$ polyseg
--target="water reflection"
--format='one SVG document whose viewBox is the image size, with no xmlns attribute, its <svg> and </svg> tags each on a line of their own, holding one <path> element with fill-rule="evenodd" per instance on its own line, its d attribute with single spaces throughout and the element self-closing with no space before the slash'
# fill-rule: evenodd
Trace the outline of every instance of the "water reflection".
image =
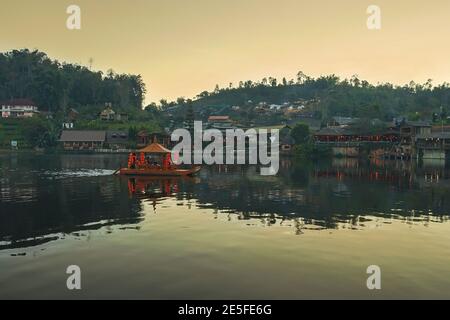
<svg viewBox="0 0 450 320">
<path fill-rule="evenodd" d="M 1 168 L 0 185 L 0 250 L 32 246 L 72 236 L 81 236 L 83 232 L 107 228 L 109 232 L 138 227 L 147 216 L 143 204 L 151 204 L 154 213 L 158 213 L 158 206 L 170 205 L 168 200 L 175 200 L 178 206 L 193 202 L 193 209 L 206 209 L 216 215 L 226 215 L 228 220 L 239 220 L 248 225 L 269 226 L 275 225 L 292 228 L 296 234 L 302 234 L 305 230 L 346 229 L 358 230 L 373 227 L 381 227 L 395 220 L 410 224 L 428 225 L 448 221 L 450 186 L 449 182 L 450 174 L 444 163 L 423 162 L 417 165 L 413 162 L 361 161 L 354 159 L 335 159 L 327 163 L 298 163 L 282 158 L 279 175 L 268 177 L 260 176 L 255 166 L 221 166 L 205 167 L 196 178 L 127 178 L 110 175 L 124 160 L 122 156 L 100 155 L 96 156 L 74 155 L 51 156 L 5 155 L 0 157 Z"/>
<path fill-rule="evenodd" d="M 91 157 L 87 160 L 83 157 L 78 157 L 69 161 L 67 157 L 31 156 L 19 155 L 21 156 L 1 157 L 0 202 L 0 249 L 7 249 L 32 246 L 64 238 L 68 235 L 78 236 L 81 232 L 131 224 L 136 224 L 143 220 L 141 207 L 139 201 L 125 197 L 116 196 L 126 191 L 126 186 L 119 180 L 111 178 L 111 170 L 105 169 L 105 163 L 101 158 Z M 89 169 L 89 164 L 96 167 Z M 78 166 L 79 169 L 70 169 Z"/>
<path fill-rule="evenodd" d="M 184 191 L 186 184 L 193 184 L 201 182 L 199 178 L 185 176 L 187 177 L 166 177 L 168 178 L 160 177 L 123 177 L 121 178 L 127 181 L 128 191 L 130 198 L 138 199 L 138 200 L 151 203 L 153 208 L 153 212 L 157 213 L 157 205 L 162 203 L 166 199 L 171 197 L 180 199 L 181 194 L 187 194 L 184 192 L 180 192 L 180 188 Z M 192 193 L 190 193 L 191 196 L 187 198 L 192 197 Z"/>
</svg>

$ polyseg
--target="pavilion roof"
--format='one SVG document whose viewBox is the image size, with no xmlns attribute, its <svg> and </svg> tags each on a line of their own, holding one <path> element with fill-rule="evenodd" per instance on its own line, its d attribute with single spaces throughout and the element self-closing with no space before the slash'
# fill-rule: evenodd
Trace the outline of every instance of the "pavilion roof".
<svg viewBox="0 0 450 320">
<path fill-rule="evenodd" d="M 147 153 L 162 154 L 166 154 L 171 153 L 171 151 L 160 144 L 155 142 L 139 150 L 141 152 Z"/>
</svg>

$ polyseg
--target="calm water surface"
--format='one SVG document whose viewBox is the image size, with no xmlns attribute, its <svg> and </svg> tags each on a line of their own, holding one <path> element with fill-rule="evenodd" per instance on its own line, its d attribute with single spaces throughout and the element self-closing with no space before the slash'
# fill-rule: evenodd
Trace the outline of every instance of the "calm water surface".
<svg viewBox="0 0 450 320">
<path fill-rule="evenodd" d="M 339 159 L 323 164 L 304 164 L 282 159 L 280 174 L 274 177 L 261 177 L 255 167 L 234 166 L 224 167 L 205 167 L 197 177 L 181 179 L 131 179 L 111 175 L 125 158 L 114 155 L 68 155 L 0 154 L 0 298 L 131 298 L 154 299 L 251 298 L 255 299 L 344 298 L 450 298 L 450 172 L 443 163 L 374 162 L 370 163 Z M 70 265 L 80 265 L 82 272 L 82 290 L 75 292 L 66 289 L 66 268 Z M 382 291 L 369 291 L 366 286 L 366 267 L 375 264 L 382 268 Z"/>
</svg>

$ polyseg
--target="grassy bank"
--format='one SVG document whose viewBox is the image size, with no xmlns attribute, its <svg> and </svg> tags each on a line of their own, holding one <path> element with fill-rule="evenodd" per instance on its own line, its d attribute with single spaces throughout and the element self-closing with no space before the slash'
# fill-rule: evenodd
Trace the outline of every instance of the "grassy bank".
<svg viewBox="0 0 450 320">
<path fill-rule="evenodd" d="M 22 128 L 23 120 L 19 119 L 0 119 L 0 149 L 6 149 L 11 150 L 11 141 L 17 141 L 20 149 L 24 148 L 27 149 L 31 149 L 31 147 L 25 138 L 23 132 Z"/>
</svg>

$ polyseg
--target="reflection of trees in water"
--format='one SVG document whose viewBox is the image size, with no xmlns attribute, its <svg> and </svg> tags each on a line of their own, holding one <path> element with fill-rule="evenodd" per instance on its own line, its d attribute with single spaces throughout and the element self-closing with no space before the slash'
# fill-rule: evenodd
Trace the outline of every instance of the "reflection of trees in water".
<svg viewBox="0 0 450 320">
<path fill-rule="evenodd" d="M 33 245 L 58 239 L 67 234 L 80 235 L 102 228 L 109 232 L 126 228 L 137 228 L 142 218 L 142 201 L 153 205 L 154 210 L 168 198 L 174 198 L 184 205 L 192 203 L 201 208 L 208 208 L 218 213 L 227 213 L 229 220 L 237 219 L 249 224 L 292 226 L 298 235 L 307 230 L 338 229 L 342 228 L 355 229 L 382 225 L 395 220 L 410 224 L 428 224 L 447 221 L 450 210 L 450 204 L 447 200 L 450 194 L 450 173 L 445 167 L 425 165 L 417 167 L 408 162 L 391 163 L 382 161 L 364 162 L 353 159 L 336 159 L 332 163 L 318 164 L 295 162 L 283 159 L 278 176 L 262 177 L 254 166 L 222 166 L 204 167 L 198 178 L 148 179 L 131 179 L 108 176 L 55 179 L 36 174 L 35 169 L 89 167 L 89 162 L 100 168 L 114 169 L 117 163 L 106 156 L 89 158 L 81 157 L 52 159 L 36 157 L 6 159 L 0 158 L 2 174 L 0 182 L 0 249 Z"/>
<path fill-rule="evenodd" d="M 65 236 L 65 234 L 79 235 L 83 232 L 104 228 L 109 232 L 118 229 L 132 227 L 142 220 L 140 202 L 127 196 L 127 187 L 125 183 L 116 177 L 109 176 L 99 177 L 80 177 L 60 179 L 40 175 L 36 173 L 49 168 L 54 169 L 55 163 L 61 159 L 35 157 L 34 163 L 31 157 L 17 159 L 20 165 L 2 162 L 2 167 L 7 169 L 7 177 L 2 178 L 1 190 L 6 191 L 1 193 L 0 210 L 0 249 L 30 246 L 55 240 Z M 32 194 L 27 195 L 27 190 L 33 190 Z M 16 166 L 21 170 L 15 170 Z"/>
<path fill-rule="evenodd" d="M 281 167 L 279 175 L 275 177 L 262 177 L 255 173 L 253 167 L 237 166 L 229 166 L 226 172 L 216 173 L 220 169 L 213 167 L 205 168 L 201 174 L 201 183 L 187 187 L 203 208 L 214 208 L 236 213 L 240 219 L 261 219 L 261 223 L 270 225 L 280 221 L 300 219 L 299 225 L 315 228 L 344 228 L 363 227 L 369 223 L 362 217 L 373 216 L 379 219 L 391 219 L 408 221 L 410 217 L 417 215 L 421 217 L 410 220 L 415 223 L 446 222 L 450 206 L 445 200 L 450 194 L 450 190 L 440 185 L 423 187 L 420 182 L 422 172 L 411 169 L 411 165 L 402 163 L 391 168 L 385 163 L 373 164 L 344 162 L 343 167 L 334 167 L 309 164 L 287 166 Z M 376 224 L 376 219 L 372 219 Z"/>
</svg>

